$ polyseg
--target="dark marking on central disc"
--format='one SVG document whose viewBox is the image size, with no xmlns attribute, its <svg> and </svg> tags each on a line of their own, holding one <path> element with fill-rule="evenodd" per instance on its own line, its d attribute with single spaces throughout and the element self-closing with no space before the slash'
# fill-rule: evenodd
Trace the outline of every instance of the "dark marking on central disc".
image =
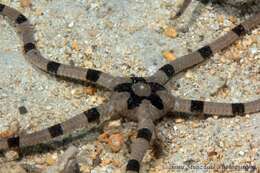
<svg viewBox="0 0 260 173">
<path fill-rule="evenodd" d="M 18 16 L 16 20 L 16 23 L 19 24 L 23 23 L 27 21 L 27 18 L 23 15 L 22 14 Z"/>
</svg>

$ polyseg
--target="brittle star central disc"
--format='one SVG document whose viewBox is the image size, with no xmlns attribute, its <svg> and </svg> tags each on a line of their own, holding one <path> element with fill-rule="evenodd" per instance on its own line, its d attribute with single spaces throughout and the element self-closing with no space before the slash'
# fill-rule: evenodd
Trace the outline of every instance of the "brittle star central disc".
<svg viewBox="0 0 260 173">
<path fill-rule="evenodd" d="M 134 84 L 133 83 L 132 88 L 133 92 L 137 95 L 141 97 L 145 96 L 148 97 L 151 93 L 151 89 L 149 85 L 149 84 L 141 82 L 139 82 Z"/>
<path fill-rule="evenodd" d="M 114 91 L 121 92 L 127 92 L 131 95 L 130 96 L 127 102 L 128 102 L 128 109 L 132 109 L 139 106 L 142 102 L 144 99 L 149 100 L 152 105 L 161 110 L 163 109 L 163 104 L 161 99 L 157 94 L 156 92 L 161 90 L 165 90 L 165 88 L 161 85 L 157 83 L 153 82 L 148 82 L 143 78 L 133 77 L 131 83 L 127 83 L 119 84 L 119 85 L 115 87 Z"/>
</svg>

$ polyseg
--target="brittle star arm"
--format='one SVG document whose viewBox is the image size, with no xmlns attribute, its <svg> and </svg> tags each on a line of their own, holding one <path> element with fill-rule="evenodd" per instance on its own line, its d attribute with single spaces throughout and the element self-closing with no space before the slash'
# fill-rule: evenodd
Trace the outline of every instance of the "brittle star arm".
<svg viewBox="0 0 260 173">
<path fill-rule="evenodd" d="M 174 19 L 176 19 L 182 15 L 185 11 L 189 5 L 192 1 L 193 0 L 184 0 L 184 1 L 181 5 L 180 9 L 178 10 L 176 14 L 173 18 Z"/>
<path fill-rule="evenodd" d="M 138 125 L 138 130 L 136 139 L 135 139 L 131 145 L 131 154 L 130 159 L 127 164 L 126 168 L 126 172 L 129 173 L 138 173 L 140 169 L 140 163 L 143 159 L 144 156 L 146 152 L 149 148 L 150 146 L 150 142 L 152 138 L 154 131 L 154 124 L 151 118 L 143 118 L 139 120 Z"/>
<path fill-rule="evenodd" d="M 166 84 L 174 75 L 178 73 L 203 62 L 211 57 L 216 53 L 220 51 L 225 49 L 241 37 L 243 36 L 254 28 L 258 26 L 260 23 L 260 12 L 257 13 L 257 14 L 251 17 L 247 20 L 233 28 L 233 29 L 223 36 L 211 43 L 187 55 L 181 57 L 163 66 L 153 75 L 146 80 L 151 81 L 159 83 L 162 85 Z"/>
<path fill-rule="evenodd" d="M 126 98 L 124 94 L 120 94 L 113 98 L 109 102 L 104 104 L 97 107 L 92 108 L 77 115 L 61 123 L 59 123 L 45 129 L 29 134 L 7 138 L 0 139 L 0 150 L 6 150 L 12 148 L 20 148 L 24 147 L 31 146 L 52 140 L 53 138 L 74 132 L 75 130 L 85 128 L 90 129 L 102 124 L 110 119 L 114 116 L 118 116 L 123 110 L 127 109 Z"/>
<path fill-rule="evenodd" d="M 0 14 L 7 17 L 16 24 L 15 26 L 23 43 L 23 48 L 26 60 L 30 62 L 33 66 L 43 71 L 54 75 L 59 77 L 63 77 L 93 83 L 108 89 L 112 90 L 114 86 L 118 85 L 120 83 L 127 82 L 128 80 L 127 78 L 119 77 L 115 77 L 109 74 L 102 72 L 98 70 L 76 67 L 59 63 L 54 61 L 51 61 L 43 57 L 39 51 L 36 46 L 36 42 L 34 38 L 34 30 L 32 26 L 26 17 L 18 11 L 12 8 L 0 3 Z"/>
<path fill-rule="evenodd" d="M 179 9 L 175 15 L 172 19 L 174 20 L 178 18 L 182 15 L 183 15 L 183 14 L 191 3 L 192 3 L 192 0 L 184 0 Z M 205 5 L 209 3 L 211 1 L 209 0 L 200 0 L 201 3 Z"/>
<path fill-rule="evenodd" d="M 156 99 L 149 100 L 152 102 L 151 103 L 146 100 L 141 103 L 144 103 L 135 109 L 137 109 L 135 113 L 133 113 L 137 116 L 138 126 L 137 136 L 136 138 L 133 142 L 131 146 L 131 153 L 130 158 L 126 166 L 126 172 L 129 173 L 138 173 L 140 170 L 141 161 L 142 161 L 145 154 L 150 145 L 151 141 L 155 136 L 154 132 L 155 128 L 154 121 L 159 119 L 172 109 L 174 105 L 174 97 L 166 90 L 157 90 L 156 93 L 158 97 L 156 97 Z M 162 107 L 155 106 L 162 103 Z"/>
<path fill-rule="evenodd" d="M 182 98 L 175 97 L 174 107 L 173 108 L 172 112 L 176 112 L 193 113 L 200 113 L 210 115 L 220 115 L 227 116 L 244 115 L 246 114 L 260 112 L 260 99 L 254 100 L 249 102 L 241 103 L 227 103 L 213 102 L 197 100 L 182 99 Z"/>
</svg>

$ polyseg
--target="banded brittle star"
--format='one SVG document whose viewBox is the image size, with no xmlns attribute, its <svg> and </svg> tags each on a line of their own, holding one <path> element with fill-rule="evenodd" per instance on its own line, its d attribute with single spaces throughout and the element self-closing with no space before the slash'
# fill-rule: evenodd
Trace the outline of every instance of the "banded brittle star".
<svg viewBox="0 0 260 173">
<path fill-rule="evenodd" d="M 254 101 L 243 103 L 220 103 L 183 99 L 172 95 L 164 86 L 173 76 L 188 68 L 203 62 L 213 56 L 213 54 L 226 48 L 248 32 L 260 24 L 260 12 L 234 28 L 226 34 L 215 41 L 195 51 L 161 67 L 156 73 L 149 77 L 115 77 L 95 69 L 88 69 L 66 65 L 44 58 L 36 47 L 36 42 L 34 38 L 32 26 L 25 16 L 13 8 L 0 4 L 0 14 L 7 17 L 13 21 L 23 43 L 23 49 L 25 57 L 34 67 L 58 77 L 64 77 L 89 82 L 103 87 L 113 92 L 111 98 L 108 102 L 81 113 L 63 122 L 54 125 L 48 128 L 29 134 L 0 139 L 0 150 L 6 150 L 12 148 L 17 148 L 30 146 L 45 142 L 62 135 L 70 133 L 81 128 L 91 128 L 101 124 L 114 116 L 122 116 L 138 122 L 137 136 L 131 146 L 131 153 L 130 158 L 126 166 L 126 172 L 139 172 L 140 168 L 140 163 L 151 142 L 154 137 L 155 126 L 154 121 L 159 119 L 169 112 L 199 113 L 230 116 L 251 113 L 260 111 L 260 99 Z"/>
</svg>

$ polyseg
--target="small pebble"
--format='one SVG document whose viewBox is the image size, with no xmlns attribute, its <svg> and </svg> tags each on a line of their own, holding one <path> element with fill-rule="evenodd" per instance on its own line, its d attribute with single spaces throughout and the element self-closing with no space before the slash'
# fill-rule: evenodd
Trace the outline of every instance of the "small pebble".
<svg viewBox="0 0 260 173">
<path fill-rule="evenodd" d="M 171 61 L 176 60 L 176 57 L 173 53 L 173 51 L 164 51 L 163 54 L 163 56 L 166 60 Z"/>
<path fill-rule="evenodd" d="M 19 157 L 19 153 L 17 151 L 11 150 L 9 152 L 8 150 L 5 154 L 5 158 L 8 160 L 6 161 L 13 161 L 18 159 Z"/>
<path fill-rule="evenodd" d="M 78 152 L 78 148 L 74 146 L 70 146 L 58 159 L 58 157 L 56 153 L 51 156 L 50 157 L 49 165 L 53 165 L 51 166 L 50 166 L 42 173 L 78 173 L 80 172 L 79 167 L 79 165 L 77 161 L 76 156 Z M 56 161 L 57 160 L 59 161 Z"/>
<path fill-rule="evenodd" d="M 247 114 L 244 116 L 248 119 L 251 117 L 249 116 L 251 115 Z"/>
<path fill-rule="evenodd" d="M 109 122 L 108 127 L 109 128 L 116 128 L 121 126 L 121 120 L 119 119 L 120 120 L 116 120 Z"/>
<path fill-rule="evenodd" d="M 194 76 L 192 72 L 191 71 L 187 71 L 185 74 L 185 77 L 189 79 L 192 79 Z"/>
<path fill-rule="evenodd" d="M 27 173 L 22 166 L 21 167 L 18 163 L 14 163 L 13 162 L 9 163 L 1 164 L 0 169 L 0 173 Z"/>
<path fill-rule="evenodd" d="M 48 105 L 46 108 L 47 110 L 51 110 L 52 108 L 53 107 Z"/>
<path fill-rule="evenodd" d="M 80 171 L 83 173 L 90 173 L 92 169 L 89 165 L 81 165 L 80 167 Z"/>
<path fill-rule="evenodd" d="M 17 109 L 19 109 L 19 113 L 22 114 L 26 114 L 28 112 L 26 107 L 25 106 L 21 106 Z"/>
<path fill-rule="evenodd" d="M 200 124 L 197 122 L 192 122 L 192 128 L 196 128 L 200 127 Z"/>
<path fill-rule="evenodd" d="M 72 49 L 78 51 L 79 49 L 79 48 L 78 44 L 76 40 L 73 40 L 72 45 Z"/>
<path fill-rule="evenodd" d="M 167 37 L 174 38 L 177 36 L 177 32 L 175 28 L 171 27 L 167 27 L 164 32 L 164 33 Z"/>
<path fill-rule="evenodd" d="M 176 123 L 181 123 L 185 121 L 185 120 L 181 118 L 178 118 L 176 119 L 175 120 Z"/>
<path fill-rule="evenodd" d="M 104 166 L 110 164 L 112 161 L 113 160 L 105 159 L 101 161 L 101 165 Z"/>
<path fill-rule="evenodd" d="M 6 138 L 11 137 L 15 135 L 15 132 L 11 130 L 5 130 L 7 131 L 0 132 L 0 138 Z"/>
<path fill-rule="evenodd" d="M 46 159 L 43 157 L 35 157 L 34 159 L 35 163 L 41 165 L 45 163 Z"/>
<path fill-rule="evenodd" d="M 112 160 L 112 164 L 116 167 L 120 167 L 122 164 L 123 163 L 119 160 Z"/>
<path fill-rule="evenodd" d="M 122 147 L 124 141 L 123 139 L 123 135 L 119 133 L 118 134 L 114 134 L 109 137 L 109 139 L 108 143 L 110 147 L 113 152 L 118 152 Z"/>
<path fill-rule="evenodd" d="M 88 95 L 94 95 L 97 91 L 97 89 L 91 86 L 87 86 L 89 87 L 84 87 L 83 90 L 84 93 Z"/>
<path fill-rule="evenodd" d="M 74 26 L 74 22 L 70 22 L 72 23 L 69 23 L 68 27 L 71 28 Z"/>
<path fill-rule="evenodd" d="M 76 98 L 80 98 L 83 94 L 83 89 L 81 88 L 75 88 L 71 90 L 71 94 Z"/>
<path fill-rule="evenodd" d="M 32 3 L 32 1 L 30 0 L 20 0 L 20 3 L 21 7 L 29 7 Z"/>
<path fill-rule="evenodd" d="M 238 23 L 237 22 L 237 18 L 234 16 L 229 16 L 229 21 L 230 21 L 234 24 Z"/>
<path fill-rule="evenodd" d="M 91 46 L 87 46 L 89 47 L 85 48 L 84 54 L 87 56 L 91 56 L 89 55 L 93 54 L 93 50 Z"/>
<path fill-rule="evenodd" d="M 241 151 L 239 151 L 239 155 L 242 156 L 246 155 L 245 154 L 245 152 Z"/>
<path fill-rule="evenodd" d="M 9 130 L 13 132 L 15 133 L 13 134 L 18 134 L 20 130 L 20 124 L 18 120 L 16 119 L 15 119 L 10 123 L 9 128 Z"/>
<path fill-rule="evenodd" d="M 54 155 L 49 155 L 46 157 L 46 161 L 47 165 L 51 166 L 51 165 L 55 164 L 57 159 L 57 154 L 56 156 Z"/>
<path fill-rule="evenodd" d="M 217 155 L 217 153 L 214 148 L 210 148 L 209 150 L 208 148 L 207 155 L 210 157 Z"/>
<path fill-rule="evenodd" d="M 258 48 L 257 47 L 254 47 L 250 48 L 251 55 L 252 53 L 253 55 L 257 53 L 258 52 Z"/>
<path fill-rule="evenodd" d="M 219 24 L 223 24 L 224 22 L 224 18 L 226 18 L 222 15 L 221 15 L 217 17 L 217 20 Z"/>
<path fill-rule="evenodd" d="M 101 143 L 102 142 L 108 143 L 109 139 L 109 134 L 105 132 L 103 133 L 100 135 L 99 135 L 98 139 Z"/>
</svg>

